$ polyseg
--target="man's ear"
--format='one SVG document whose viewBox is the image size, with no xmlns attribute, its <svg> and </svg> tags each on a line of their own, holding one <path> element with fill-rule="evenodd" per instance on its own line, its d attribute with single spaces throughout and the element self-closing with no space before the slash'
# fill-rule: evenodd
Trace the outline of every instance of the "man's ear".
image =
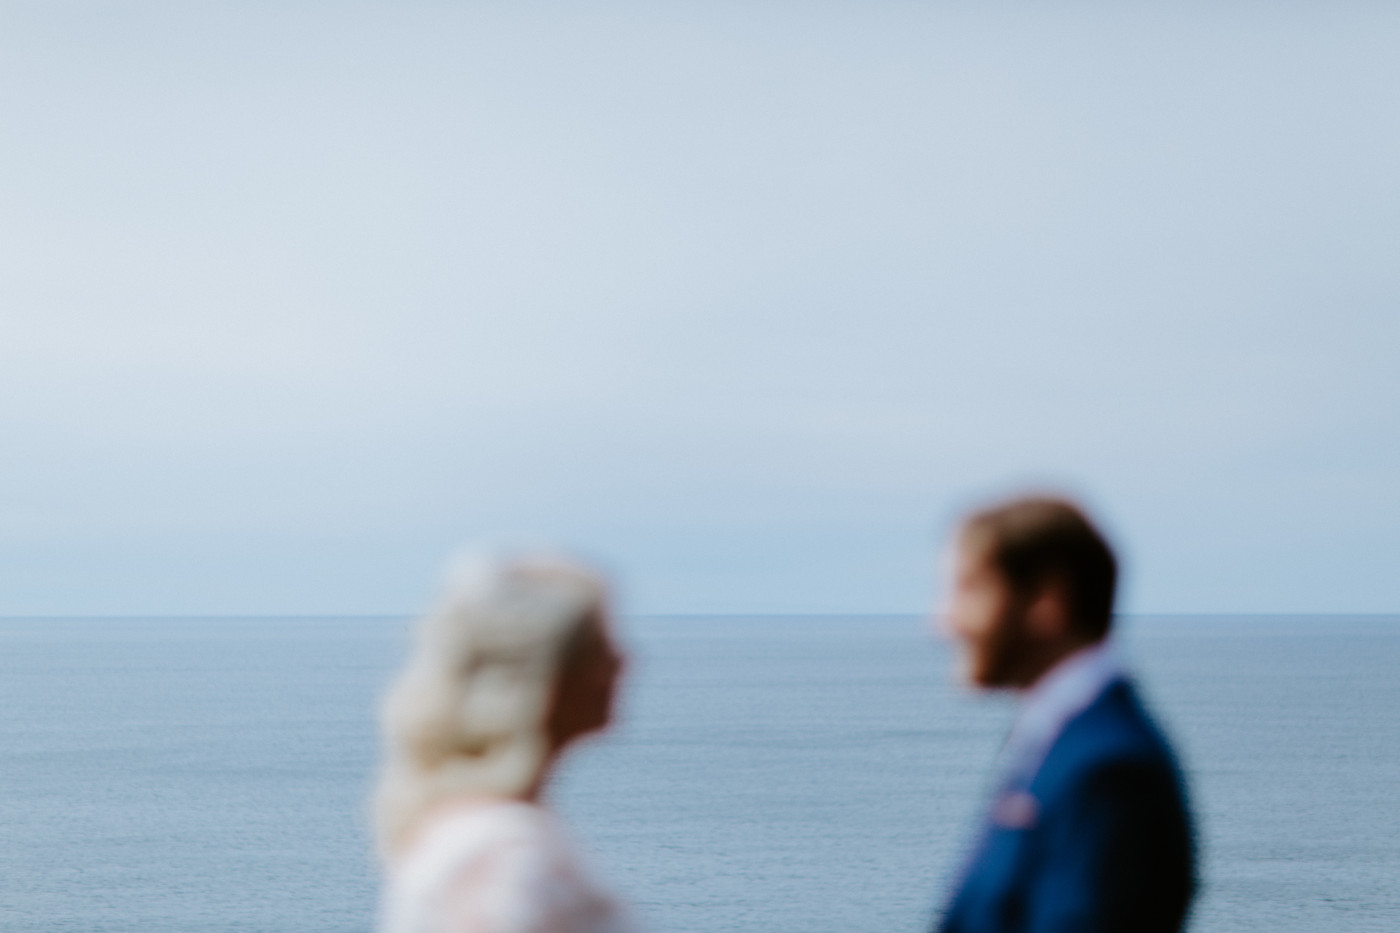
<svg viewBox="0 0 1400 933">
<path fill-rule="evenodd" d="M 1068 596 L 1065 586 L 1060 580 L 1050 579 L 1041 584 L 1036 594 L 1027 606 L 1025 616 L 1026 630 L 1043 639 L 1057 639 L 1065 635 L 1070 631 L 1071 625 Z"/>
</svg>

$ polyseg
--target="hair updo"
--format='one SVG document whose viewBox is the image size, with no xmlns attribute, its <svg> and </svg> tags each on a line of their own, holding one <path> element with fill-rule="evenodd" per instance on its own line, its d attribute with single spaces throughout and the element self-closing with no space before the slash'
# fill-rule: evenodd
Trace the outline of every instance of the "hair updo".
<svg viewBox="0 0 1400 933">
<path fill-rule="evenodd" d="M 440 802 L 455 796 L 521 797 L 537 784 L 550 754 L 546 720 L 559 672 L 571 654 L 584 626 L 603 617 L 607 591 L 598 576 L 578 566 L 556 559 L 534 558 L 497 563 L 477 562 L 459 567 L 452 577 L 445 600 L 419 623 L 412 658 L 384 699 L 382 721 L 386 761 L 375 800 L 376 824 L 382 854 L 401 849 L 425 814 Z"/>
</svg>

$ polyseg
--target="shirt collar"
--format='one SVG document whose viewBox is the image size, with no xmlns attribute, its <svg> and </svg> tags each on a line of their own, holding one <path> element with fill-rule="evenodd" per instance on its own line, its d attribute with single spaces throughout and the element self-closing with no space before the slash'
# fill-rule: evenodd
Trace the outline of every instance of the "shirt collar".
<svg viewBox="0 0 1400 933">
<path fill-rule="evenodd" d="M 1024 695 L 1016 721 L 1008 738 L 1004 756 L 1017 774 L 1028 776 L 1034 772 L 1067 723 L 1094 702 L 1109 684 L 1125 675 L 1125 669 L 1113 644 L 1106 639 L 1081 649 L 1062 660 L 1040 678 Z"/>
</svg>

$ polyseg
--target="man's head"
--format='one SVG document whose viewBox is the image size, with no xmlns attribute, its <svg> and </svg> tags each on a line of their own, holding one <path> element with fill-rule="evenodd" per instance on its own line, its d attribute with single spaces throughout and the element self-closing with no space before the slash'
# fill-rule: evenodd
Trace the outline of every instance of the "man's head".
<svg viewBox="0 0 1400 933">
<path fill-rule="evenodd" d="M 1057 662 L 1082 647 L 1103 639 L 1110 629 L 1117 572 L 1113 553 L 1101 534 L 1077 507 L 1066 500 L 1044 497 L 1019 498 L 975 512 L 963 521 L 957 539 L 947 627 L 962 646 L 966 677 L 982 687 L 1028 687 Z"/>
</svg>

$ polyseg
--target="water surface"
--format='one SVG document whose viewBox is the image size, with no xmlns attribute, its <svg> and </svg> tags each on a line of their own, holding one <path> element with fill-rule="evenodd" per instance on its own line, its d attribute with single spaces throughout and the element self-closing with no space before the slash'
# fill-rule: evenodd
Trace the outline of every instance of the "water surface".
<svg viewBox="0 0 1400 933">
<path fill-rule="evenodd" d="M 364 814 L 377 754 L 373 705 L 405 650 L 404 619 L 0 619 L 0 927 L 8 932 L 187 933 L 226 931 L 368 932 L 378 885 Z M 914 618 L 732 618 L 631 620 L 624 627 L 634 655 L 618 730 L 572 757 L 551 791 L 583 845 L 658 933 L 920 931 L 928 924 L 975 824 L 992 761 L 1012 713 L 1005 700 L 971 697 L 946 682 L 951 659 Z M 1127 619 L 1123 639 L 1150 699 L 1188 767 L 1202 832 L 1205 885 L 1190 927 L 1198 931 L 1400 930 L 1400 677 L 1400 618 L 1185 618 Z"/>
</svg>

